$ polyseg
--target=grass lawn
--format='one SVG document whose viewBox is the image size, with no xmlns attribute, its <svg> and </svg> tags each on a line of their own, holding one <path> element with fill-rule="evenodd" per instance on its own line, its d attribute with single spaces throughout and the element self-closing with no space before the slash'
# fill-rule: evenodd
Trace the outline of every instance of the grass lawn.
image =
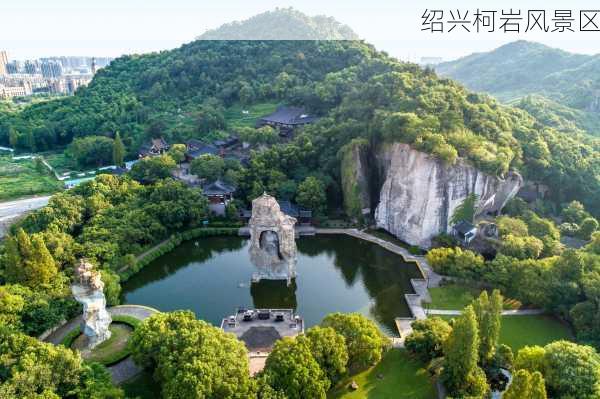
<svg viewBox="0 0 600 399">
<path fill-rule="evenodd" d="M 127 343 L 133 330 L 130 326 L 120 323 L 112 323 L 109 328 L 111 332 L 111 337 L 94 348 L 91 352 L 83 351 L 82 356 L 86 361 L 97 362 L 107 365 L 114 364 L 128 356 L 129 352 L 127 348 Z M 82 348 L 85 344 L 86 337 L 82 334 L 74 340 L 72 347 L 77 348 Z"/>
<path fill-rule="evenodd" d="M 50 194 L 59 191 L 63 187 L 62 183 L 56 180 L 46 169 L 39 171 L 36 169 L 34 161 L 30 159 L 14 160 L 9 156 L 0 156 L 0 201 L 4 201 L 22 197 L 43 194 Z"/>
<path fill-rule="evenodd" d="M 62 174 L 65 172 L 75 171 L 79 171 L 80 169 L 75 163 L 72 159 L 69 158 L 61 151 L 58 152 L 55 151 L 51 152 L 47 152 L 41 154 L 48 163 L 55 169 L 57 173 Z"/>
<path fill-rule="evenodd" d="M 255 104 L 245 107 L 240 104 L 236 104 L 226 109 L 224 115 L 226 121 L 229 128 L 242 127 L 254 127 L 258 119 L 273 112 L 277 109 L 278 105 L 277 103 L 272 103 L 268 102 L 264 103 Z M 249 112 L 247 114 L 242 112 L 244 110 Z"/>
<path fill-rule="evenodd" d="M 456 284 L 443 285 L 445 286 L 429 288 L 429 290 L 432 300 L 431 304 L 427 304 L 427 307 L 432 309 L 451 310 L 461 310 L 472 302 L 479 294 L 480 290 Z"/>
<path fill-rule="evenodd" d="M 426 304 L 426 307 L 430 309 L 451 310 L 461 310 L 468 305 L 480 295 L 481 289 L 458 284 L 448 284 L 444 286 L 429 288 L 429 290 L 432 300 L 431 304 Z M 521 306 L 520 302 L 509 298 L 504 299 L 503 307 L 505 310 L 510 309 L 519 309 Z"/>
<path fill-rule="evenodd" d="M 543 346 L 557 340 L 574 340 L 573 336 L 568 326 L 551 316 L 547 315 L 525 315 L 521 316 L 503 316 L 499 343 L 509 345 L 515 354 L 521 347 L 535 345 Z M 443 315 L 441 316 L 436 316 L 448 321 L 458 316 L 451 316 Z"/>
<path fill-rule="evenodd" d="M 334 399 L 340 398 L 347 399 L 428 399 L 437 397 L 436 390 L 433 383 L 429 378 L 422 363 L 410 357 L 405 350 L 392 349 L 388 352 L 379 364 L 368 370 L 346 379 L 335 389 L 330 392 L 327 398 Z M 358 384 L 359 388 L 355 391 L 351 391 L 348 387 L 353 380 Z"/>
<path fill-rule="evenodd" d="M 506 316 L 502 317 L 502 324 L 500 338 L 500 342 L 511 347 L 515 353 L 519 349 L 527 345 L 538 345 L 543 346 L 551 342 L 563 339 L 570 340 L 574 339 L 568 327 L 557 319 L 553 317 L 544 315 L 533 315 L 531 316 Z"/>
<path fill-rule="evenodd" d="M 153 380 L 151 372 L 144 371 L 132 379 L 124 382 L 121 386 L 123 389 L 127 398 L 151 399 L 160 398 L 160 386 Z"/>
</svg>

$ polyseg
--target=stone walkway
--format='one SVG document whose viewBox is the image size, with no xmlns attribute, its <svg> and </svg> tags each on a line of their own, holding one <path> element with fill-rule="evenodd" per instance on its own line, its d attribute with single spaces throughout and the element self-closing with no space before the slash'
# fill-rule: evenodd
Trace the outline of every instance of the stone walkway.
<svg viewBox="0 0 600 399">
<path fill-rule="evenodd" d="M 431 297 L 427 288 L 438 287 L 441 281 L 445 277 L 434 272 L 426 260 L 424 256 L 413 255 L 409 251 L 402 247 L 386 240 L 379 238 L 357 229 L 317 229 L 317 234 L 345 234 L 360 239 L 374 243 L 388 250 L 401 256 L 407 261 L 415 262 L 421 271 L 423 279 L 410 279 L 415 294 L 405 294 L 405 298 L 412 316 L 410 317 L 399 317 L 395 319 L 400 338 L 394 338 L 392 341 L 394 347 L 403 347 L 405 338 L 413 331 L 411 325 L 413 321 L 427 318 L 427 315 L 422 305 L 422 302 L 431 302 Z"/>
<path fill-rule="evenodd" d="M 525 309 L 523 310 L 506 310 L 502 311 L 502 316 L 517 316 L 536 315 L 545 314 L 544 310 L 540 309 Z M 450 310 L 432 309 L 428 309 L 425 311 L 427 315 L 448 315 L 452 316 L 459 315 L 463 312 L 460 310 Z"/>
<path fill-rule="evenodd" d="M 133 361 L 130 356 L 122 361 L 107 368 L 111 374 L 114 384 L 119 384 L 133 377 L 142 371 Z M 117 315 L 134 317 L 139 320 L 143 320 L 160 311 L 149 307 L 138 305 L 120 305 L 108 309 L 108 312 L 113 316 Z M 82 316 L 78 316 L 58 328 L 47 336 L 43 341 L 52 343 L 56 345 L 60 344 L 67 334 L 81 324 Z"/>
</svg>

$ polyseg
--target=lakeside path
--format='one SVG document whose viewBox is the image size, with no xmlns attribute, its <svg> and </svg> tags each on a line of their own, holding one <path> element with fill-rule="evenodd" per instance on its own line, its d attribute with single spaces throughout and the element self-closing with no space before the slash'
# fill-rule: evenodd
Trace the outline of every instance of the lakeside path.
<svg viewBox="0 0 600 399">
<path fill-rule="evenodd" d="M 107 367 L 115 384 L 119 384 L 134 377 L 142 371 L 133 361 L 130 356 L 115 365 Z M 107 309 L 111 316 L 120 315 L 133 317 L 139 320 L 143 320 L 160 311 L 149 307 L 137 305 L 120 305 Z M 43 340 L 54 344 L 59 345 L 66 336 L 70 332 L 80 325 L 82 320 L 82 316 L 78 316 L 58 328 L 46 336 Z"/>
<path fill-rule="evenodd" d="M 517 316 L 536 315 L 540 315 L 546 313 L 541 309 L 525 309 L 521 310 L 506 310 L 502 311 L 501 316 Z M 458 316 L 463 312 L 460 310 L 450 310 L 432 309 L 428 309 L 425 311 L 427 315 L 439 315 Z"/>
<path fill-rule="evenodd" d="M 421 269 L 427 282 L 427 288 L 438 287 L 444 276 L 436 274 L 423 256 L 414 255 L 404 248 L 400 246 L 383 239 L 379 238 L 357 229 L 341 229 L 319 228 L 315 230 L 317 234 L 344 234 L 377 244 L 382 247 L 392 252 L 402 256 L 407 261 L 412 261 L 417 263 Z"/>
<path fill-rule="evenodd" d="M 4 202 L 0 202 L 0 239 L 4 236 L 8 230 L 9 226 L 18 218 L 27 213 L 43 207 L 47 205 L 51 196 L 40 196 Z"/>
</svg>

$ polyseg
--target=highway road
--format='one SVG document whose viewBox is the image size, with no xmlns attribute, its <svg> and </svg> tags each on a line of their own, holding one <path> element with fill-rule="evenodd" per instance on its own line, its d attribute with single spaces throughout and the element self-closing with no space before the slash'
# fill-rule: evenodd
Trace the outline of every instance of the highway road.
<svg viewBox="0 0 600 399">
<path fill-rule="evenodd" d="M 41 197 L 35 197 L 5 202 L 0 202 L 0 239 L 4 236 L 10 224 L 21 216 L 27 213 L 45 206 L 49 203 L 50 196 L 45 196 Z"/>
</svg>

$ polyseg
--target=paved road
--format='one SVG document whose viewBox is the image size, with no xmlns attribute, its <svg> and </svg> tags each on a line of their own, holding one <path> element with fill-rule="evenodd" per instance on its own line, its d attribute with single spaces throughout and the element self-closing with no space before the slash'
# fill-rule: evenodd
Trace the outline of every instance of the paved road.
<svg viewBox="0 0 600 399">
<path fill-rule="evenodd" d="M 43 196 L 41 197 L 35 197 L 5 202 L 0 202 L 0 239 L 4 236 L 11 223 L 21 216 L 27 213 L 45 206 L 47 205 L 50 198 L 50 196 Z"/>
</svg>

